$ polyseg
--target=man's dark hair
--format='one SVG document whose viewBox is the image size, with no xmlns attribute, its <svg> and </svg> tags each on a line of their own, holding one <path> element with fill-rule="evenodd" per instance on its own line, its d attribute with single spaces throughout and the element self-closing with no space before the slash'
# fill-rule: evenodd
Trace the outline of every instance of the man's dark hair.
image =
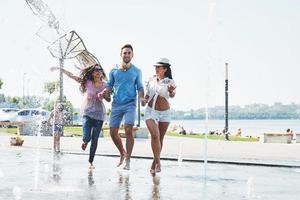
<svg viewBox="0 0 300 200">
<path fill-rule="evenodd" d="M 130 48 L 132 51 L 133 53 L 133 49 L 132 45 L 128 44 L 126 44 L 122 46 L 121 51 L 125 48 Z"/>
</svg>

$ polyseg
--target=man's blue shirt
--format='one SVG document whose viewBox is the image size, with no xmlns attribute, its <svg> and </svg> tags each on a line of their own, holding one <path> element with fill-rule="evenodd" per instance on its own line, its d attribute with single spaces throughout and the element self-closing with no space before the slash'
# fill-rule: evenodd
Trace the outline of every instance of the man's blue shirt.
<svg viewBox="0 0 300 200">
<path fill-rule="evenodd" d="M 107 83 L 107 87 L 112 90 L 113 88 L 114 90 L 113 103 L 121 104 L 125 104 L 132 101 L 136 101 L 137 95 L 137 91 L 143 90 L 142 77 L 141 70 L 136 67 L 137 66 L 131 65 L 131 67 L 126 71 L 116 68 L 112 69 L 110 73 L 109 74 L 109 80 Z"/>
</svg>

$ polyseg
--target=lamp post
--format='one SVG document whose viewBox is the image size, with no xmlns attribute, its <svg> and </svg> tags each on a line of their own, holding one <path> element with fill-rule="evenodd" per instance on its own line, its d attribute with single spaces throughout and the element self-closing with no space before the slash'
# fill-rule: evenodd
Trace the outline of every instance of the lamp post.
<svg viewBox="0 0 300 200">
<path fill-rule="evenodd" d="M 23 73 L 23 86 L 22 90 L 23 88 L 23 92 L 22 101 L 24 107 L 25 105 L 25 85 L 26 73 Z"/>
<path fill-rule="evenodd" d="M 27 98 L 29 98 L 30 94 L 29 90 L 30 90 L 29 84 L 30 80 L 30 78 L 28 78 L 27 81 Z"/>
<path fill-rule="evenodd" d="M 62 58 L 60 58 L 59 61 L 60 68 L 59 73 L 59 102 L 62 103 L 63 101 L 63 75 L 64 59 Z"/>
<path fill-rule="evenodd" d="M 228 131 L 228 63 L 225 63 L 225 130 L 224 128 L 225 134 L 225 139 L 228 140 L 229 140 Z"/>
</svg>

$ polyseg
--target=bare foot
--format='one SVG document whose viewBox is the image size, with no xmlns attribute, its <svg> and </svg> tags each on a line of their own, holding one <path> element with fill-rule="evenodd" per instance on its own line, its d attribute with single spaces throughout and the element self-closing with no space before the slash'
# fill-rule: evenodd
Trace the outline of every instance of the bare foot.
<svg viewBox="0 0 300 200">
<path fill-rule="evenodd" d="M 124 160 L 126 156 L 126 152 L 124 152 L 124 153 L 120 155 L 120 161 L 117 166 L 118 167 L 122 165 Z"/>
<path fill-rule="evenodd" d="M 122 168 L 125 170 L 130 170 L 130 159 L 126 159 L 125 162 L 125 166 Z"/>
<path fill-rule="evenodd" d="M 155 172 L 156 174 L 155 169 L 150 169 L 150 172 L 152 176 L 155 176 Z"/>
<path fill-rule="evenodd" d="M 152 175 L 155 174 L 155 168 L 156 164 L 154 160 L 153 161 L 151 165 L 150 172 Z"/>
<path fill-rule="evenodd" d="M 90 164 L 89 169 L 95 169 L 94 165 L 91 163 Z"/>
<path fill-rule="evenodd" d="M 159 173 L 160 171 L 161 173 L 161 168 L 160 164 L 157 164 L 155 170 L 155 172 Z"/>
<path fill-rule="evenodd" d="M 153 161 L 151 165 L 151 169 L 155 169 L 156 164 L 154 160 Z"/>
</svg>

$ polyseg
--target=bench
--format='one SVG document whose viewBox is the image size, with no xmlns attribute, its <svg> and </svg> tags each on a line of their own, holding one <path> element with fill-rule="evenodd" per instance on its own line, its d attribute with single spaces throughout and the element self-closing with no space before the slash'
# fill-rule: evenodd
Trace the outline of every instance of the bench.
<svg viewBox="0 0 300 200">
<path fill-rule="evenodd" d="M 262 134 L 264 135 L 264 143 L 288 143 L 288 144 L 292 142 L 292 138 L 293 136 L 292 134 L 280 133 L 266 133 Z"/>
</svg>

